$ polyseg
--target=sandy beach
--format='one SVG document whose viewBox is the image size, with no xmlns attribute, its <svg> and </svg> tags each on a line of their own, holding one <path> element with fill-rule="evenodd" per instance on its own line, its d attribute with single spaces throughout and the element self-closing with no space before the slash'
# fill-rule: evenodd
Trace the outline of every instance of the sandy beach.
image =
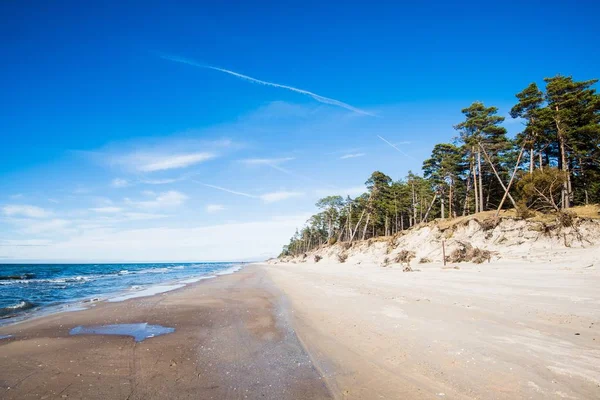
<svg viewBox="0 0 600 400">
<path fill-rule="evenodd" d="M 0 398 L 5 399 L 306 399 L 329 399 L 331 395 L 297 338 L 291 326 L 285 299 L 259 268 L 249 268 L 238 273 L 204 281 L 173 292 L 116 303 L 100 303 L 90 310 L 57 314 L 0 328 L 0 335 L 15 335 L 11 338 L 0 340 Z M 68 331 L 77 326 L 137 323 L 142 322 L 175 328 L 175 332 L 136 343 L 132 337 L 99 335 L 70 336 Z"/>
<path fill-rule="evenodd" d="M 444 269 L 440 263 L 414 266 L 420 271 L 404 273 L 401 267 L 387 268 L 365 262 L 359 264 L 313 263 L 271 265 L 267 268 L 273 280 L 291 299 L 298 333 L 328 383 L 339 398 L 368 399 L 428 399 L 439 398 L 462 399 L 593 399 L 600 397 L 600 295 L 597 289 L 600 284 L 597 261 L 590 262 L 591 251 L 570 249 L 568 259 L 558 254 L 552 263 L 537 262 L 500 261 L 478 265 L 467 263 Z"/>
<path fill-rule="evenodd" d="M 365 262 L 355 263 L 314 262 L 252 265 L 235 274 L 201 282 L 173 292 L 117 303 L 101 303 L 91 310 L 58 314 L 1 328 L 0 335 L 15 335 L 0 342 L 0 387 L 2 399 L 53 398 L 151 399 L 156 398 L 253 399 L 431 399 L 438 398 L 461 399 L 595 399 L 600 395 L 599 273 L 597 267 L 574 262 L 588 250 L 573 249 L 568 259 L 557 259 L 553 264 L 509 261 L 478 265 L 467 263 L 446 270 L 436 263 L 419 266 L 420 271 L 405 273 L 399 268 L 386 268 Z M 69 336 L 69 330 L 78 325 L 114 324 L 144 322 L 175 328 L 176 332 L 137 343 L 127 336 Z"/>
</svg>

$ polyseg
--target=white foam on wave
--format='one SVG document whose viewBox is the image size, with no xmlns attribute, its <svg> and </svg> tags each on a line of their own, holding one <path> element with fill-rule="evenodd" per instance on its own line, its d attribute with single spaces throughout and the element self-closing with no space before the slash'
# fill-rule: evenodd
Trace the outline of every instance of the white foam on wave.
<svg viewBox="0 0 600 400">
<path fill-rule="evenodd" d="M 236 265 L 231 267 L 215 273 L 215 275 L 219 276 L 223 275 L 227 275 L 232 274 L 242 269 L 242 265 Z"/>
<path fill-rule="evenodd" d="M 170 285 L 159 285 L 148 287 L 144 289 L 130 293 L 125 294 L 111 298 L 106 301 L 110 302 L 119 302 L 131 299 L 151 296 L 167 292 L 181 288 L 185 286 L 185 284 L 174 284 Z"/>
<path fill-rule="evenodd" d="M 181 283 L 188 284 L 194 283 L 198 282 L 202 280 L 211 279 L 216 277 L 216 275 L 205 275 L 207 276 L 203 276 L 191 278 L 180 281 Z"/>
</svg>

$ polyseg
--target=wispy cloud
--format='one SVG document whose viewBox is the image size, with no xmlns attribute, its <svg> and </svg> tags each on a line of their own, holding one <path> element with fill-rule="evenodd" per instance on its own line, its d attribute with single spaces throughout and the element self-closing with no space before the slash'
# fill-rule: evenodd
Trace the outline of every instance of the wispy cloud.
<svg viewBox="0 0 600 400">
<path fill-rule="evenodd" d="M 95 207 L 97 208 L 93 208 L 89 209 L 97 213 L 106 214 L 112 214 L 119 213 L 123 211 L 123 209 L 119 207 Z"/>
<path fill-rule="evenodd" d="M 139 201 L 134 201 L 130 199 L 125 199 L 126 203 L 139 208 L 146 209 L 153 209 L 172 208 L 177 207 L 183 204 L 189 197 L 184 194 L 177 191 L 168 191 L 157 194 L 156 198 L 151 200 Z"/>
<path fill-rule="evenodd" d="M 111 181 L 111 186 L 115 188 L 121 188 L 129 186 L 129 182 L 127 180 L 120 178 L 116 178 Z"/>
<path fill-rule="evenodd" d="M 250 198 L 258 198 L 258 196 L 252 195 L 247 193 L 236 191 L 222 187 L 214 185 L 202 183 L 203 182 L 193 181 L 207 187 L 215 189 L 239 196 L 242 196 Z"/>
<path fill-rule="evenodd" d="M 127 212 L 123 214 L 124 218 L 131 221 L 148 220 L 159 219 L 168 217 L 168 215 L 152 213 L 129 212 Z"/>
<path fill-rule="evenodd" d="M 174 169 L 184 168 L 215 158 L 215 154 L 207 152 L 200 152 L 196 153 L 163 155 L 136 155 L 133 160 L 138 171 L 145 172 L 151 172 Z"/>
<path fill-rule="evenodd" d="M 405 156 L 414 160 L 414 158 L 403 151 L 396 145 L 390 142 L 381 136 L 379 135 L 377 135 L 377 137 L 396 150 Z"/>
<path fill-rule="evenodd" d="M 346 154 L 340 157 L 340 159 L 345 159 L 356 158 L 361 157 L 365 155 L 365 153 L 355 153 L 353 154 Z"/>
<path fill-rule="evenodd" d="M 225 210 L 225 208 L 223 205 L 217 204 L 209 204 L 205 207 L 205 211 L 208 213 L 216 213 Z"/>
<path fill-rule="evenodd" d="M 266 203 L 272 203 L 288 199 L 294 197 L 302 196 L 304 193 L 300 192 L 280 191 L 275 192 L 267 193 L 259 196 L 261 200 L 262 200 Z"/>
<path fill-rule="evenodd" d="M 229 70 L 208 65 L 204 65 L 189 59 L 177 56 L 167 55 L 161 55 L 160 57 L 167 60 L 180 63 L 187 64 L 192 66 L 214 70 L 234 76 L 241 79 L 249 81 L 253 83 L 280 88 L 306 95 L 319 102 L 343 108 L 359 114 L 374 116 L 374 114 L 347 104 L 338 100 L 322 96 L 312 92 L 294 87 L 257 79 L 252 77 Z"/>
<path fill-rule="evenodd" d="M 3 214 L 10 217 L 16 217 L 39 218 L 47 218 L 53 215 L 52 212 L 36 206 L 28 205 L 5 205 L 2 209 Z"/>
<path fill-rule="evenodd" d="M 53 232 L 55 233 L 66 228 L 70 225 L 70 221 L 63 219 L 52 219 L 48 220 L 37 221 L 31 220 L 22 221 L 19 229 L 22 233 L 29 234 L 38 234 L 48 232 Z"/>
<path fill-rule="evenodd" d="M 141 180 L 141 183 L 153 185 L 160 185 L 174 183 L 182 180 L 185 178 L 173 178 L 171 179 L 147 179 Z"/>
<path fill-rule="evenodd" d="M 208 187 L 236 195 L 251 198 L 259 199 L 267 203 L 271 203 L 287 199 L 289 198 L 303 195 L 304 193 L 300 192 L 282 191 L 273 192 L 267 193 L 260 195 L 254 195 L 242 192 L 237 191 L 214 185 L 207 184 L 200 182 L 196 182 L 204 186 Z"/>
<path fill-rule="evenodd" d="M 267 165 L 269 166 L 278 165 L 285 162 L 290 161 L 295 159 L 292 157 L 288 157 L 284 158 L 259 158 L 243 159 L 239 161 L 247 165 Z"/>
</svg>

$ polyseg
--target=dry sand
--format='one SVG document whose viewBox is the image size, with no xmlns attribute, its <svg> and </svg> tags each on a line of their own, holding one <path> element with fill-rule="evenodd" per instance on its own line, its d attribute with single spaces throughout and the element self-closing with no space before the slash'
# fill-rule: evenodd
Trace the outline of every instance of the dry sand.
<svg viewBox="0 0 600 400">
<path fill-rule="evenodd" d="M 461 269 L 443 269 L 441 263 L 413 265 L 417 272 L 403 272 L 400 265 L 384 268 L 357 255 L 358 263 L 341 263 L 330 261 L 276 264 L 264 266 L 275 283 L 291 300 L 298 335 L 309 351 L 315 363 L 338 398 L 367 399 L 599 399 L 600 393 L 600 275 L 597 249 L 565 249 L 537 255 L 552 262 L 499 261 L 477 265 L 468 263 L 456 264 Z"/>
</svg>

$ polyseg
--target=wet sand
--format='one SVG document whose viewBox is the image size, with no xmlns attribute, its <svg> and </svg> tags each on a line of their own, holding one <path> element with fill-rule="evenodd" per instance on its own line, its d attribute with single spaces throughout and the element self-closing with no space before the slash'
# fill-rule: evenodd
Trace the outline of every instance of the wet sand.
<svg viewBox="0 0 600 400">
<path fill-rule="evenodd" d="M 286 299 L 271 282 L 263 268 L 249 267 L 241 272 L 197 283 L 176 291 L 150 297 L 130 300 L 119 303 L 99 303 L 89 310 L 52 315 L 0 328 L 0 335 L 15 335 L 10 338 L 0 340 L 0 399 L 293 399 L 330 399 L 332 395 L 298 339 L 292 327 Z M 84 335 L 70 336 L 69 331 L 78 326 L 143 323 L 175 328 L 175 332 L 137 342 L 130 336 Z"/>
</svg>

